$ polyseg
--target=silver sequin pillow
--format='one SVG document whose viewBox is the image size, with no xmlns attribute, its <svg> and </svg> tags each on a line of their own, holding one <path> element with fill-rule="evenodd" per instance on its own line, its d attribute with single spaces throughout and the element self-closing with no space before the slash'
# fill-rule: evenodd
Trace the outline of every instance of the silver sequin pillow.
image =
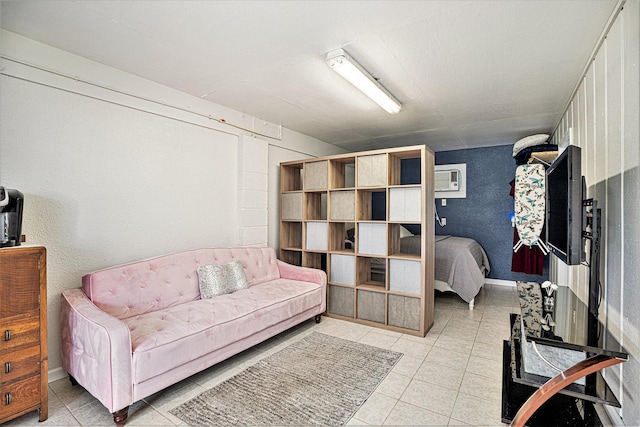
<svg viewBox="0 0 640 427">
<path fill-rule="evenodd" d="M 234 261 L 226 264 L 201 266 L 197 268 L 201 297 L 202 299 L 211 298 L 215 296 L 230 293 L 243 289 L 250 288 L 246 278 L 243 267 L 240 261 Z"/>
</svg>

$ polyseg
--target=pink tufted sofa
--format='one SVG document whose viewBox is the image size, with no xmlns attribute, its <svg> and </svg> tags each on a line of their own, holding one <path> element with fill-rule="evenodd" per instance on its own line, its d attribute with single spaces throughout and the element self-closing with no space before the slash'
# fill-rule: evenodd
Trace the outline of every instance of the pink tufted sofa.
<svg viewBox="0 0 640 427">
<path fill-rule="evenodd" d="M 126 421 L 129 405 L 219 362 L 314 316 L 317 323 L 326 306 L 326 275 L 323 271 L 291 265 L 276 259 L 273 248 L 210 248 L 191 250 L 104 269 L 84 275 L 81 288 L 63 291 L 61 298 L 62 362 L 72 381 L 80 384 L 113 413 L 115 424 L 122 425 Z M 226 263 L 235 260 L 241 260 L 250 288 L 208 299 L 200 299 L 197 266 Z"/>
</svg>

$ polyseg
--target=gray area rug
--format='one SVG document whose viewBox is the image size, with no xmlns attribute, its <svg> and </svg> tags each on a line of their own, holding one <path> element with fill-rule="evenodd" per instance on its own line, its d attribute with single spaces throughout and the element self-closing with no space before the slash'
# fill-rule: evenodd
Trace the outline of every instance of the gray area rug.
<svg viewBox="0 0 640 427">
<path fill-rule="evenodd" d="M 314 333 L 266 358 L 213 388 L 171 410 L 170 413 L 192 426 L 213 425 L 345 425 L 400 359 L 403 354 L 318 333 Z"/>
</svg>

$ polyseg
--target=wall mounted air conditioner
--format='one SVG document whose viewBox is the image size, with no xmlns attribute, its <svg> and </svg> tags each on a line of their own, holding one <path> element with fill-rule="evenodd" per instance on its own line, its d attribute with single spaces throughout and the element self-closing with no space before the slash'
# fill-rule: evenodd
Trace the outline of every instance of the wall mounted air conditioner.
<svg viewBox="0 0 640 427">
<path fill-rule="evenodd" d="M 435 171 L 435 192 L 448 191 L 459 191 L 459 186 L 460 170 L 441 170 Z"/>
</svg>

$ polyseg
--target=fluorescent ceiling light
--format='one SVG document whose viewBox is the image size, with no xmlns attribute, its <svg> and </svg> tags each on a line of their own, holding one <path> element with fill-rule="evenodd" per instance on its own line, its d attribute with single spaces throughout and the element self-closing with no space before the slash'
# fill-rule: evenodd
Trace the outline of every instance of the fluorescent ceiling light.
<svg viewBox="0 0 640 427">
<path fill-rule="evenodd" d="M 342 49 L 338 49 L 328 53 L 326 59 L 329 66 L 335 71 L 357 88 L 370 98 L 390 114 L 394 114 L 399 112 L 401 108 L 400 102 L 396 99 L 383 87 L 373 77 Z"/>
</svg>

